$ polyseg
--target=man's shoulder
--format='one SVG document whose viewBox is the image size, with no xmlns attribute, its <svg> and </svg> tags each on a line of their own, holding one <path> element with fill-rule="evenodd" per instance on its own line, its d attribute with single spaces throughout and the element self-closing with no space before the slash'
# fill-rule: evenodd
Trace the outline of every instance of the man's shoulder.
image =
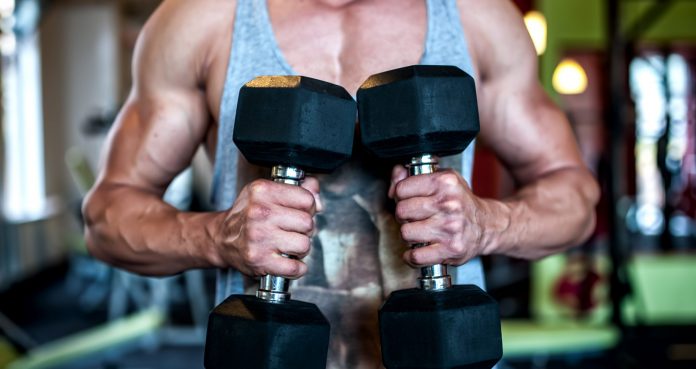
<svg viewBox="0 0 696 369">
<path fill-rule="evenodd" d="M 229 42 L 234 16 L 236 1 L 232 0 L 165 0 L 148 20 L 140 35 L 136 50 L 135 67 L 142 65 L 141 71 L 152 72 L 152 65 L 157 69 L 162 69 L 161 74 L 165 79 L 178 80 L 182 77 L 176 74 L 195 74 L 197 81 L 201 81 L 205 78 L 205 74 L 219 50 L 224 48 L 223 42 Z M 159 68 L 162 64 L 166 62 L 167 68 Z"/>
<path fill-rule="evenodd" d="M 511 0 L 489 0 L 485 1 L 475 0 L 456 0 L 460 15 L 464 18 L 478 19 L 483 23 L 490 23 L 491 20 L 510 19 L 517 17 L 519 17 L 520 13 L 518 9 Z M 491 26 L 506 26 L 503 24 L 491 24 Z"/>
<path fill-rule="evenodd" d="M 154 33 L 165 41 L 179 41 L 195 39 L 199 43 L 213 42 L 220 33 L 225 31 L 233 24 L 236 5 L 237 0 L 166 0 L 159 7 L 146 24 L 144 32 L 149 33 Z"/>
<path fill-rule="evenodd" d="M 463 27 L 467 35 L 473 56 L 477 65 L 484 70 L 479 70 L 482 79 L 487 79 L 492 71 L 493 66 L 501 64 L 515 63 L 522 59 L 534 56 L 532 44 L 525 27 L 521 13 L 511 0 L 456 0 Z"/>
</svg>

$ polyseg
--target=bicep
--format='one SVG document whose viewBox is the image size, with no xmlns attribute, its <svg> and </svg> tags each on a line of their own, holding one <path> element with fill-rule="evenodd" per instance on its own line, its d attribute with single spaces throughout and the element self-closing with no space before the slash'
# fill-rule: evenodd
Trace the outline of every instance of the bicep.
<svg viewBox="0 0 696 369">
<path fill-rule="evenodd" d="M 107 141 L 104 167 L 100 182 L 137 187 L 145 190 L 162 193 L 174 177 L 188 166 L 197 148 L 203 140 L 205 132 L 202 116 L 198 116 L 205 105 L 185 97 L 168 96 L 157 98 L 140 98 L 132 97 L 127 101 L 117 119 Z"/>
<path fill-rule="evenodd" d="M 481 136 L 491 147 L 520 184 L 525 184 L 557 170 L 572 167 L 582 167 L 583 165 L 572 130 L 565 115 L 551 100 L 541 86 L 538 79 L 538 67 L 536 53 L 519 14 L 510 3 L 505 1 L 491 4 L 488 15 L 504 25 L 485 33 L 488 47 L 486 53 L 479 54 L 483 59 L 479 60 L 481 79 L 478 90 L 481 119 Z M 490 27 L 490 24 L 481 24 L 480 27 Z"/>
<path fill-rule="evenodd" d="M 522 89 L 515 86 L 505 86 L 499 89 L 493 88 L 483 94 L 482 104 L 483 106 L 481 135 L 485 142 L 489 144 L 501 161 L 520 184 L 526 184 L 547 174 L 565 168 L 582 167 L 583 165 L 573 132 L 563 112 L 554 105 L 540 86 L 534 84 Z"/>
</svg>

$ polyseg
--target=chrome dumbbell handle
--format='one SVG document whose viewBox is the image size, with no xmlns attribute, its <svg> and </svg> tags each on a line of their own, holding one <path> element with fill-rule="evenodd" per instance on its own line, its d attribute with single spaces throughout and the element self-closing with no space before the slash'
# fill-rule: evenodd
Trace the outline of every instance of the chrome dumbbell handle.
<svg viewBox="0 0 696 369">
<path fill-rule="evenodd" d="M 447 269 L 447 265 L 434 265 L 421 268 L 421 276 L 419 279 L 421 289 L 434 291 L 447 289 L 452 286 L 452 281 Z M 409 176 L 423 175 L 435 173 L 438 169 L 438 157 L 428 154 L 424 154 L 412 158 L 406 166 L 408 168 Z M 428 243 L 411 244 L 411 248 L 427 247 Z"/>
<path fill-rule="evenodd" d="M 290 281 L 283 277 L 268 275 L 261 278 L 259 288 L 255 296 L 268 302 L 281 303 L 290 299 L 289 287 Z M 304 171 L 296 167 L 277 165 L 272 168 L 271 177 L 274 182 L 288 184 L 298 186 L 300 185 L 305 176 Z M 282 255 L 288 257 L 288 255 Z"/>
</svg>

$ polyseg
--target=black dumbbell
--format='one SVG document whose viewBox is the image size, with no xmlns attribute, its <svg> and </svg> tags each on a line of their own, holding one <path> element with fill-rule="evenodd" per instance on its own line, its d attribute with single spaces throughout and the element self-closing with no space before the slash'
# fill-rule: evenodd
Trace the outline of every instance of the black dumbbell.
<svg viewBox="0 0 696 369">
<path fill-rule="evenodd" d="M 329 172 L 345 162 L 351 156 L 356 118 L 355 101 L 342 87 L 306 77 L 292 76 L 264 76 L 252 80 L 241 89 L 237 108 L 233 140 L 248 161 L 257 165 L 272 167 L 272 180 L 298 186 L 304 178 L 304 171 Z M 210 312 L 205 351 L 205 368 L 213 369 L 325 369 L 329 339 L 329 323 L 315 304 L 290 300 L 289 281 L 281 277 L 267 276 L 262 278 L 256 296 L 232 295 Z"/>
<path fill-rule="evenodd" d="M 411 66 L 373 75 L 358 90 L 358 104 L 361 138 L 364 146 L 378 158 L 406 164 L 410 175 L 430 174 L 437 170 L 439 156 L 461 153 L 472 141 L 479 132 L 479 122 L 475 84 L 472 77 L 460 69 L 452 66 Z M 420 288 L 393 292 L 380 309 L 379 316 L 383 363 L 387 369 L 456 368 L 491 368 L 503 356 L 499 313 L 496 301 L 477 286 L 471 285 L 453 286 L 445 265 L 433 265 L 421 269 Z M 411 247 L 422 247 L 428 244 L 416 244 Z"/>
</svg>

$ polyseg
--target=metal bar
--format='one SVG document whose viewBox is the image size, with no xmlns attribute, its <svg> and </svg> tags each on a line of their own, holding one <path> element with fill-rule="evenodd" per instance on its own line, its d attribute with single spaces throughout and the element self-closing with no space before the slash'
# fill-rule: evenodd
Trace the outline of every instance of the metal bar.
<svg viewBox="0 0 696 369">
<path fill-rule="evenodd" d="M 259 288 L 256 293 L 257 297 L 266 301 L 276 303 L 281 303 L 290 299 L 290 295 L 289 291 L 290 281 L 282 277 L 268 275 L 261 278 Z M 300 185 L 305 175 L 304 171 L 296 167 L 277 165 L 272 168 L 271 176 L 273 181 L 279 183 L 283 183 L 296 186 Z M 287 255 L 282 255 L 287 257 Z"/>
<path fill-rule="evenodd" d="M 621 0 L 608 0 L 607 5 L 607 22 L 608 26 L 607 45 L 609 64 L 609 77 L 608 96 L 610 101 L 608 114 L 607 139 L 610 170 L 607 176 L 607 184 L 609 188 L 607 199 L 612 211 L 609 221 L 609 254 L 612 264 L 612 269 L 610 273 L 610 295 L 612 302 L 612 322 L 623 329 L 624 325 L 621 313 L 621 308 L 624 300 L 631 292 L 630 280 L 628 279 L 626 262 L 630 254 L 627 239 L 624 216 L 619 207 L 619 201 L 625 194 L 625 134 L 624 125 L 626 121 L 627 92 L 628 62 L 628 56 L 634 54 L 634 44 L 637 39 L 658 20 L 663 16 L 670 6 L 674 4 L 675 0 L 659 0 L 638 19 L 628 27 L 626 32 L 622 32 L 621 13 Z"/>
<path fill-rule="evenodd" d="M 610 101 L 609 105 L 607 131 L 607 140 L 609 155 L 609 170 L 606 177 L 608 188 L 607 199 L 610 207 L 611 215 L 608 219 L 609 225 L 609 254 L 612 265 L 610 276 L 610 294 L 612 302 L 612 322 L 619 327 L 624 326 L 621 314 L 621 308 L 624 299 L 628 292 L 627 281 L 625 277 L 626 244 L 624 215 L 619 211 L 618 204 L 619 199 L 625 194 L 624 147 L 624 127 L 625 117 L 627 72 L 626 59 L 628 48 L 621 31 L 620 10 L 620 0 L 609 0 L 607 3 L 608 29 L 609 78 L 608 95 Z"/>
<path fill-rule="evenodd" d="M 448 273 L 446 265 L 432 265 L 421 268 L 421 276 L 419 280 L 421 288 L 430 291 L 437 291 L 446 289 L 452 286 L 451 276 Z M 413 158 L 407 165 L 409 172 L 409 176 L 425 175 L 435 173 L 438 169 L 439 162 L 437 157 L 429 154 L 424 154 Z M 411 244 L 412 248 L 426 247 L 428 243 Z"/>
</svg>

